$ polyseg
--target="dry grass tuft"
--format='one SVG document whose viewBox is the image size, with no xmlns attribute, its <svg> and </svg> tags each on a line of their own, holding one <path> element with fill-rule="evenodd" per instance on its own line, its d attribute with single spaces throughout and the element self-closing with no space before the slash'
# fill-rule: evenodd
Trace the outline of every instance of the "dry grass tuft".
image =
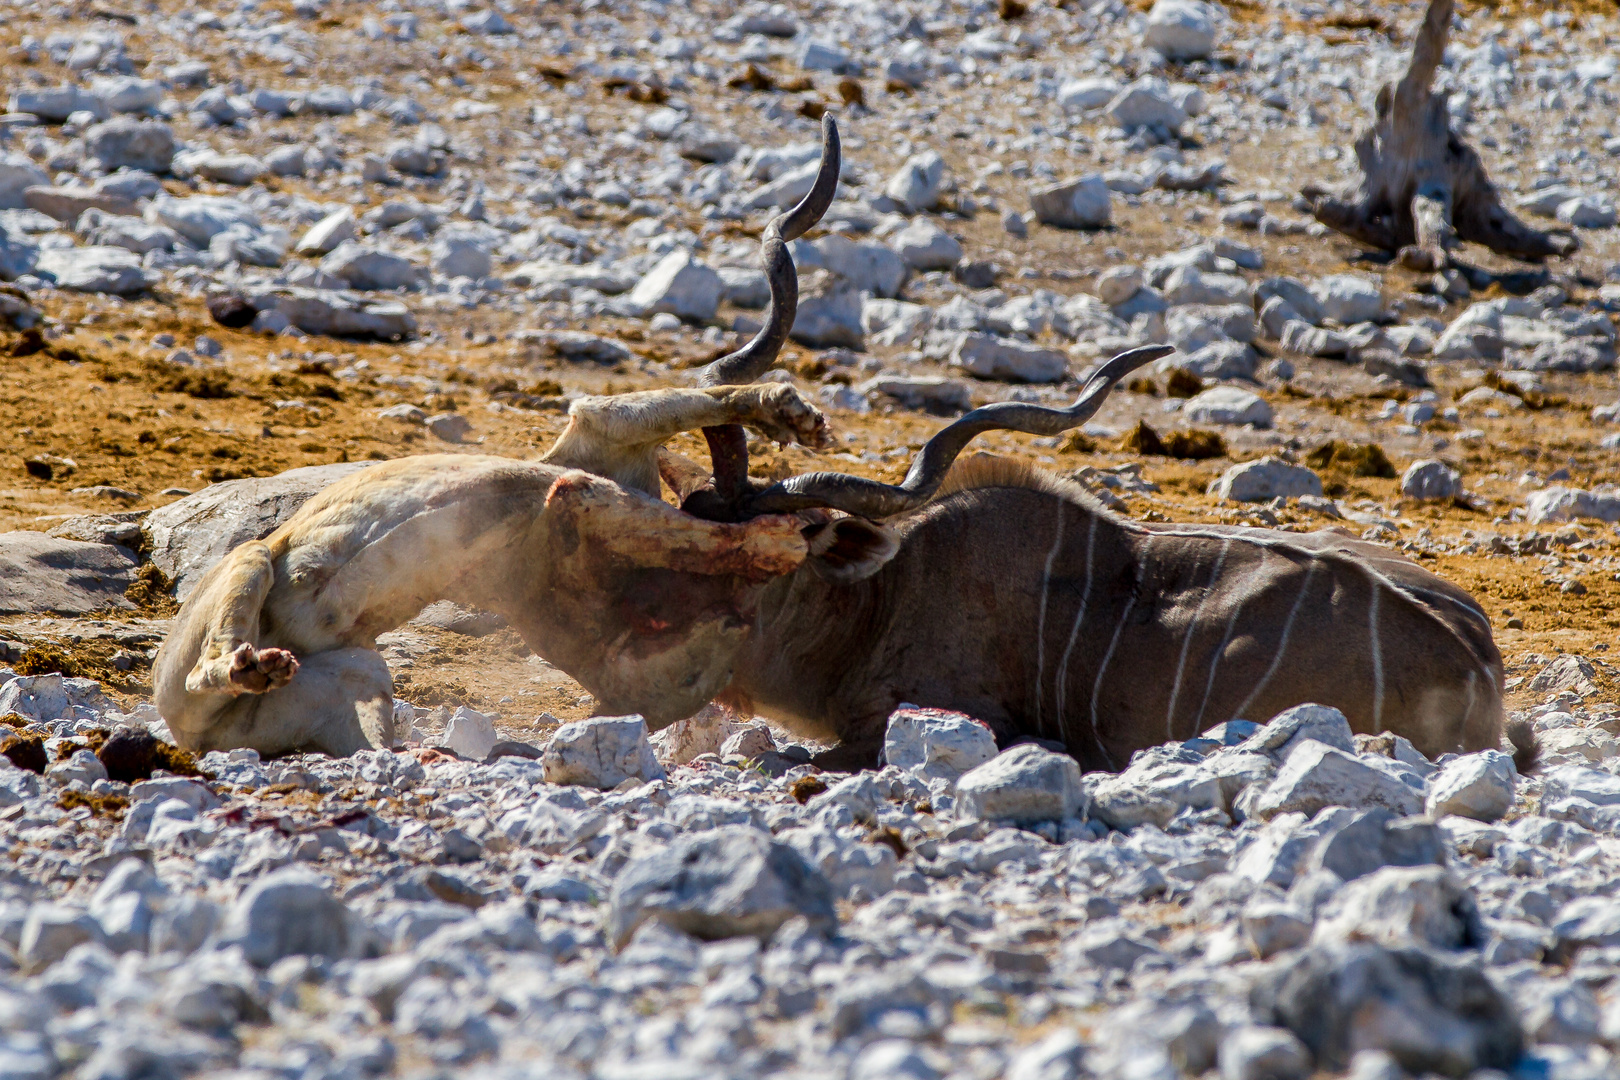
<svg viewBox="0 0 1620 1080">
<path fill-rule="evenodd" d="M 1200 429 L 1172 431 L 1162 436 L 1144 421 L 1139 421 L 1136 427 L 1126 434 L 1120 445 L 1120 451 L 1142 455 L 1161 456 L 1184 460 L 1201 460 L 1226 456 L 1228 449 L 1222 436 L 1217 432 Z"/>
<path fill-rule="evenodd" d="M 1305 464 L 1318 471 L 1335 471 L 1352 477 L 1394 479 L 1397 474 L 1394 466 L 1382 448 L 1375 444 L 1356 444 L 1332 440 L 1311 451 L 1305 458 Z"/>
</svg>

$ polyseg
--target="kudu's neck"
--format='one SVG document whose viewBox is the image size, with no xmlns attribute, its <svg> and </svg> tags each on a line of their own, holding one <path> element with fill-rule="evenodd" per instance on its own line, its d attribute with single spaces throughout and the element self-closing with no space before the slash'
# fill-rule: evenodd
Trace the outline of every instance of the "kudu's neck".
<svg viewBox="0 0 1620 1080">
<path fill-rule="evenodd" d="M 864 666 L 877 649 L 886 620 L 882 574 L 854 584 L 830 584 L 806 566 L 795 573 L 772 583 L 761 596 L 754 632 L 738 661 L 729 695 L 763 715 L 798 722 L 807 732 L 825 729 L 826 738 L 840 737 L 834 728 L 844 708 L 836 703 L 841 692 L 864 682 Z"/>
</svg>

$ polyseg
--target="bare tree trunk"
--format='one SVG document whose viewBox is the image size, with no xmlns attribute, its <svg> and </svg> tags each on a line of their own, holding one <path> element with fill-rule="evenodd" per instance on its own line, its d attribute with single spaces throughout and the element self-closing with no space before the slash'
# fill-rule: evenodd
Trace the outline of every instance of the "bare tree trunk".
<svg viewBox="0 0 1620 1080">
<path fill-rule="evenodd" d="M 1573 234 L 1539 231 L 1523 223 L 1505 208 L 1476 151 L 1450 129 L 1446 94 L 1433 92 L 1432 83 L 1446 45 L 1455 0 L 1431 0 L 1407 69 L 1399 81 L 1379 88 L 1373 123 L 1358 136 L 1354 145 L 1363 175 L 1357 187 L 1336 195 L 1314 186 L 1304 189 L 1317 219 L 1330 228 L 1370 246 L 1397 253 L 1399 263 L 1416 271 L 1436 271 L 1449 265 L 1449 250 L 1460 240 L 1478 243 L 1499 254 L 1534 262 L 1551 255 L 1568 256 L 1579 246 Z"/>
</svg>

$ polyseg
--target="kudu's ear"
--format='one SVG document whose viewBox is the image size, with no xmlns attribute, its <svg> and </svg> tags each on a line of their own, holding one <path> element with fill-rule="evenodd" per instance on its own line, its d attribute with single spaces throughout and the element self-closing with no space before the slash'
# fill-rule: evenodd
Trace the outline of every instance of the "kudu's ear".
<svg viewBox="0 0 1620 1080">
<path fill-rule="evenodd" d="M 803 534 L 809 546 L 807 564 L 823 579 L 836 584 L 851 584 L 872 576 L 898 552 L 900 544 L 897 534 L 886 526 L 855 517 L 841 517 L 815 522 L 804 528 Z"/>
<path fill-rule="evenodd" d="M 710 472 L 692 460 L 665 447 L 659 447 L 657 453 L 660 476 L 666 485 L 674 492 L 677 502 L 681 502 L 710 480 Z"/>
</svg>

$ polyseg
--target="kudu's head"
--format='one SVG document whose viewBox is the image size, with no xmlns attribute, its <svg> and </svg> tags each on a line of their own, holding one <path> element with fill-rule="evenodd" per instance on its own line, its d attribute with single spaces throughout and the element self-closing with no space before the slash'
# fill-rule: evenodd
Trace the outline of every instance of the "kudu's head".
<svg viewBox="0 0 1620 1080">
<path fill-rule="evenodd" d="M 560 482 L 547 505 L 552 517 L 574 522 L 579 540 L 570 553 L 569 580 L 590 583 L 567 602 L 574 656 L 555 659 L 595 695 L 602 710 L 641 713 L 655 729 L 694 713 L 727 686 L 738 654 L 753 631 L 759 595 L 770 581 L 805 569 L 834 584 L 854 583 L 877 572 L 898 550 L 897 536 L 884 522 L 926 504 L 938 489 L 959 453 L 979 434 L 1000 429 L 1052 437 L 1085 423 L 1124 376 L 1174 350 L 1152 345 L 1116 355 L 1090 375 L 1073 405 L 1062 409 L 1002 401 L 973 410 L 935 434 L 916 456 L 904 480 L 895 486 L 848 474 L 815 471 L 772 484 L 749 477 L 746 434 L 739 425 L 703 429 L 711 454 L 710 471 L 672 453 L 661 455 L 660 472 L 681 501 L 680 509 L 624 492 L 601 480 Z M 772 292 L 764 326 L 745 347 L 708 365 L 699 376 L 703 386 L 751 383 L 770 370 L 794 323 L 797 301 L 796 271 L 785 245 L 815 224 L 832 202 L 840 170 L 839 132 L 830 114 L 823 119 L 823 155 L 815 185 L 796 206 L 770 223 L 762 239 L 762 261 Z"/>
</svg>

